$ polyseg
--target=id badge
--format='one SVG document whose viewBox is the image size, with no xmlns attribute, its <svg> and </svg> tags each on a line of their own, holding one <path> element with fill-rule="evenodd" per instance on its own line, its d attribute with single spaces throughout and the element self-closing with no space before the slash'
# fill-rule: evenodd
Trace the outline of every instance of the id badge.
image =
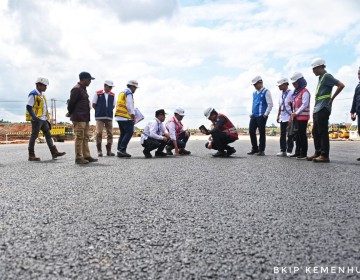
<svg viewBox="0 0 360 280">
<path fill-rule="evenodd" d="M 284 105 L 281 105 L 281 111 L 284 111 Z"/>
</svg>

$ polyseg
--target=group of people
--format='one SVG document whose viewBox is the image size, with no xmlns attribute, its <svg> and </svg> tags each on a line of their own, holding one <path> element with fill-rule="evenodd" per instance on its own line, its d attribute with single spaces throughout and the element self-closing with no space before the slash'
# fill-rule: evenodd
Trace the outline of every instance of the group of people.
<svg viewBox="0 0 360 280">
<path fill-rule="evenodd" d="M 329 155 L 330 150 L 328 128 L 328 122 L 334 98 L 345 88 L 344 84 L 327 72 L 325 60 L 316 58 L 312 63 L 313 72 L 319 79 L 315 94 L 315 103 L 313 113 L 313 127 L 312 134 L 314 138 L 315 153 L 311 156 L 307 156 L 308 144 L 306 131 L 308 122 L 310 118 L 310 103 L 311 95 L 307 87 L 307 82 L 301 72 L 296 72 L 290 78 L 294 90 L 289 89 L 289 80 L 285 78 L 280 79 L 277 84 L 281 92 L 277 116 L 277 120 L 280 124 L 280 151 L 277 155 L 317 162 L 330 162 Z M 129 80 L 126 89 L 120 92 L 117 99 L 112 91 L 114 84 L 112 80 L 105 80 L 103 89 L 96 91 L 90 106 L 87 88 L 94 79 L 89 72 L 80 72 L 79 77 L 79 82 L 72 88 L 67 107 L 68 111 L 67 115 L 73 123 L 75 138 L 75 164 L 85 164 L 99 160 L 91 156 L 88 145 L 89 135 L 90 109 L 94 107 L 96 124 L 96 145 L 99 158 L 103 156 L 102 147 L 103 130 L 106 129 L 107 139 L 105 147 L 107 156 L 116 156 L 112 151 L 113 137 L 113 115 L 118 123 L 120 134 L 117 146 L 117 156 L 121 158 L 127 158 L 132 156 L 127 152 L 127 147 L 134 132 L 134 126 L 138 118 L 138 110 L 134 105 L 134 94 L 139 86 L 137 80 Z M 192 152 L 185 149 L 191 133 L 183 128 L 182 120 L 186 114 L 183 108 L 176 108 L 172 117 L 164 124 L 166 115 L 165 109 L 160 109 L 155 112 L 155 118 L 146 125 L 141 136 L 141 144 L 144 148 L 143 153 L 146 158 L 152 158 L 151 152 L 155 150 L 155 157 L 164 157 L 170 155 L 188 155 Z M 53 143 L 50 132 L 51 128 L 45 94 L 49 81 L 43 77 L 36 79 L 36 89 L 29 93 L 26 109 L 26 119 L 32 123 L 32 132 L 29 143 L 29 161 L 39 161 L 34 152 L 35 141 L 41 129 L 42 130 L 53 158 L 64 156 L 65 152 L 59 152 Z M 262 76 L 256 76 L 252 81 L 254 88 L 252 110 L 250 117 L 249 131 L 252 148 L 248 155 L 265 156 L 266 138 L 265 129 L 267 120 L 273 106 L 273 102 L 270 91 L 264 87 Z M 217 150 L 213 157 L 228 157 L 237 151 L 229 145 L 239 139 L 236 128 L 227 116 L 216 111 L 212 106 L 204 110 L 204 116 L 212 122 L 212 130 L 207 130 L 204 125 L 199 128 L 202 133 L 210 135 L 209 141 L 205 144 L 205 148 Z M 360 85 L 355 90 L 351 113 L 351 118 L 355 122 L 356 116 L 360 114 Z M 297 145 L 293 154 L 294 140 Z M 259 130 L 259 144 L 256 134 Z M 360 131 L 360 122 L 358 117 L 358 128 Z M 333 87 L 337 88 L 332 95 Z M 358 75 L 360 81 L 360 67 Z"/>
</svg>

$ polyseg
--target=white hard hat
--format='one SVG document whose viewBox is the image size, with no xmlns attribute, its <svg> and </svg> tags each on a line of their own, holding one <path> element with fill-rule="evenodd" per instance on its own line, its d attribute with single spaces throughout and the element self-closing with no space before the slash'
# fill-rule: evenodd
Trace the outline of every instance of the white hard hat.
<svg viewBox="0 0 360 280">
<path fill-rule="evenodd" d="M 319 58 L 315 58 L 312 62 L 311 67 L 312 65 L 312 69 L 313 68 L 323 65 L 325 66 L 326 63 L 324 59 Z"/>
<path fill-rule="evenodd" d="M 211 114 L 215 109 L 212 107 L 210 107 L 204 110 L 204 116 L 207 118 L 209 118 Z"/>
<path fill-rule="evenodd" d="M 49 80 L 47 78 L 39 77 L 39 79 L 38 77 L 35 83 L 35 84 L 40 83 L 47 86 L 49 85 Z"/>
<path fill-rule="evenodd" d="M 184 109 L 180 108 L 176 108 L 178 109 L 175 109 L 174 113 L 176 113 L 180 115 L 180 116 L 184 116 L 185 114 L 185 113 Z"/>
<path fill-rule="evenodd" d="M 114 87 L 114 84 L 112 80 L 107 80 L 103 83 L 106 85 L 111 86 L 109 87 Z"/>
<path fill-rule="evenodd" d="M 257 76 L 253 78 L 251 82 L 252 85 L 254 85 L 260 81 L 262 81 L 262 80 L 261 76 Z"/>
<path fill-rule="evenodd" d="M 277 81 L 277 85 L 279 86 L 286 83 L 290 83 L 289 82 L 287 78 L 281 78 L 281 79 Z"/>
<path fill-rule="evenodd" d="M 296 72 L 291 76 L 290 80 L 291 78 L 292 83 L 294 83 L 300 79 L 300 78 L 304 78 L 303 77 L 302 73 L 298 72 Z"/>
<path fill-rule="evenodd" d="M 134 86 L 137 88 L 138 88 L 138 82 L 135 80 L 130 80 L 127 84 L 127 85 Z"/>
</svg>

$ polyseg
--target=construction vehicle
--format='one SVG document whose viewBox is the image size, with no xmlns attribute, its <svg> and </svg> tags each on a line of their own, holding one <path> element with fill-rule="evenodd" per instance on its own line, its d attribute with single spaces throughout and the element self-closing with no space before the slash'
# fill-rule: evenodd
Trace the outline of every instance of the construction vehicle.
<svg viewBox="0 0 360 280">
<path fill-rule="evenodd" d="M 332 139 L 349 139 L 350 134 L 348 126 L 345 124 L 331 124 L 329 128 L 329 138 Z"/>
<path fill-rule="evenodd" d="M 74 139 L 73 128 L 65 125 L 53 125 L 51 129 L 51 135 L 54 141 L 57 142 L 63 142 L 66 140 L 72 140 Z M 43 134 L 41 130 L 39 136 L 41 136 L 42 138 Z"/>
</svg>

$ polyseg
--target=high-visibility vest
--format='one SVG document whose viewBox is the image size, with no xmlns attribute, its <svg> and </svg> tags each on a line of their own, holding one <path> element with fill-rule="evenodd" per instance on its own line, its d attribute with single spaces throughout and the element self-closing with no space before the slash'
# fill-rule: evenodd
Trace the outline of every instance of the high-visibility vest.
<svg viewBox="0 0 360 280">
<path fill-rule="evenodd" d="M 45 101 L 46 109 L 46 118 L 49 119 L 50 117 L 50 116 L 47 109 L 47 104 L 45 95 L 42 95 L 43 98 L 41 98 L 36 90 L 31 91 L 28 96 L 33 95 L 34 97 L 34 104 L 32 107 L 34 113 L 38 118 L 42 116 L 43 114 L 43 109 L 44 103 Z M 33 120 L 33 119 L 27 109 L 26 111 L 26 121 L 30 121 Z"/>
<path fill-rule="evenodd" d="M 321 86 L 324 79 L 327 74 L 328 73 L 324 73 L 324 74 L 320 80 L 317 86 L 315 98 L 316 102 L 317 101 L 325 99 L 328 99 L 326 98 L 330 99 L 332 95 L 331 91 L 330 93 L 324 93 L 321 95 L 318 94 L 320 87 Z"/>
<path fill-rule="evenodd" d="M 309 91 L 305 88 L 303 88 L 294 99 L 294 111 L 296 112 L 302 105 L 302 97 L 305 92 L 307 92 Z M 296 116 L 296 119 L 301 121 L 302 120 L 309 120 L 310 118 L 310 101 L 309 104 L 300 114 Z"/>
<path fill-rule="evenodd" d="M 223 114 L 219 113 L 218 116 L 219 117 L 224 117 L 226 119 L 226 123 L 220 129 L 220 131 L 227 132 L 230 136 L 235 138 L 238 139 L 238 135 L 237 131 L 235 127 L 232 123 L 228 118 L 228 117 Z M 216 127 L 217 122 L 218 121 L 214 121 L 213 123 Z"/>
<path fill-rule="evenodd" d="M 115 116 L 120 117 L 126 118 L 128 119 L 132 119 L 130 114 L 127 108 L 126 103 L 126 96 L 131 94 L 132 95 L 134 94 L 128 89 L 127 89 L 125 90 L 119 94 L 117 101 L 116 107 Z M 133 102 L 134 104 L 134 99 Z"/>
<path fill-rule="evenodd" d="M 171 121 L 172 122 L 175 124 L 175 129 L 176 139 L 178 139 L 180 134 L 181 133 L 183 128 L 183 124 L 174 117 L 176 116 L 174 116 L 168 120 L 166 124 L 166 128 L 169 130 L 168 125 Z"/>
</svg>

